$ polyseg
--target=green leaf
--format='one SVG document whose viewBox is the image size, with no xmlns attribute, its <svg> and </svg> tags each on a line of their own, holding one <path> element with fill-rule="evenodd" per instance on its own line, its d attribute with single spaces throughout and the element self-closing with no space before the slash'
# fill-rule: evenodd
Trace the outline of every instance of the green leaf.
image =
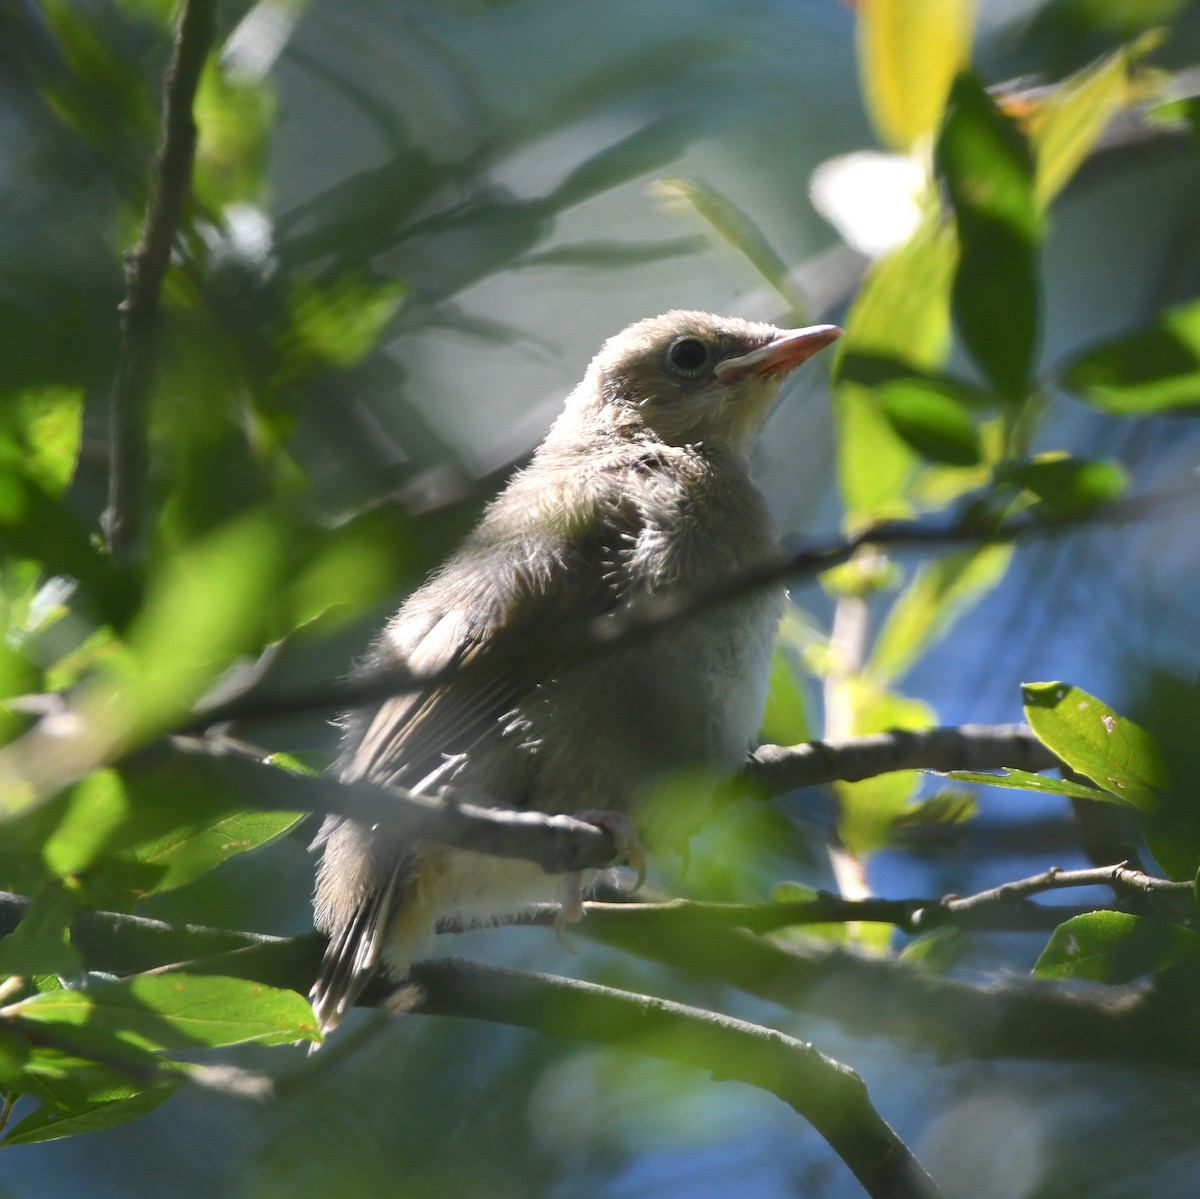
<svg viewBox="0 0 1200 1199">
<path fill-rule="evenodd" d="M 953 286 L 953 310 L 957 328 L 972 356 L 1000 395 L 1010 401 L 1024 400 L 1030 389 L 1040 328 L 1040 303 L 1036 250 L 1042 234 L 1041 214 L 1033 194 L 1033 158 L 1019 127 L 998 109 L 980 82 L 968 72 L 955 79 L 936 149 L 936 162 L 955 212 L 961 254 Z"/>
<path fill-rule="evenodd" d="M 1148 733 L 1131 721 L 1121 717 L 1089 693 L 1062 682 L 1022 684 L 1025 715 L 1037 737 L 1075 771 L 1086 776 L 1120 800 L 1142 810 L 1152 811 L 1158 803 L 1157 789 L 1163 784 L 1163 773 L 1156 745 Z"/>
<path fill-rule="evenodd" d="M 792 656 L 783 646 L 778 646 L 772 658 L 768 686 L 767 699 L 761 724 L 761 739 L 765 744 L 790 745 L 810 740 L 811 730 L 807 715 L 804 679 Z"/>
<path fill-rule="evenodd" d="M 1014 554 L 1011 546 L 996 545 L 979 547 L 947 555 L 921 567 L 913 580 L 893 604 L 877 638 L 867 666 L 868 674 L 881 683 L 886 684 L 900 677 L 930 644 L 947 632 L 954 623 L 1001 580 Z"/>
<path fill-rule="evenodd" d="M 81 872 L 106 850 L 120 843 L 119 837 L 129 828 L 131 805 L 120 777 L 114 770 L 95 770 L 65 795 L 58 823 L 43 844 L 41 856 L 46 869 L 58 878 Z"/>
<path fill-rule="evenodd" d="M 14 975 L 28 977 L 38 974 L 58 974 L 72 976 L 82 971 L 82 959 L 71 942 L 71 926 L 77 914 L 78 905 L 72 895 L 57 882 L 51 881 L 42 886 L 30 900 L 20 923 L 14 931 L 0 940 L 0 979 Z"/>
<path fill-rule="evenodd" d="M 857 8 L 858 57 L 864 95 L 874 127 L 884 141 L 897 150 L 907 151 L 923 136 L 933 132 L 940 118 L 953 77 L 969 59 L 975 3 L 971 0 L 874 0 Z"/>
<path fill-rule="evenodd" d="M 1035 975 L 1045 978 L 1071 978 L 1117 984 L 1126 982 L 1200 956 L 1200 935 L 1171 922 L 1110 911 L 1098 911 L 1069 919 L 1055 930 L 1034 967 Z"/>
<path fill-rule="evenodd" d="M 41 564 L 45 573 L 62 575 L 82 583 L 81 593 L 95 617 L 104 622 L 119 622 L 125 614 L 127 584 L 109 557 L 102 553 L 92 533 L 60 498 L 49 493 L 36 481 L 26 477 L 24 464 L 7 463 L 0 456 L 0 539 L 7 557 L 28 559 Z"/>
<path fill-rule="evenodd" d="M 692 178 L 668 178 L 657 181 L 654 186 L 655 194 L 664 200 L 688 205 L 730 246 L 744 256 L 765 281 L 785 300 L 795 322 L 802 325 L 812 320 L 806 300 L 791 280 L 791 274 L 787 265 L 752 219 L 724 195 L 703 180 Z"/>
<path fill-rule="evenodd" d="M 127 744 L 138 742 L 167 727 L 189 709 L 237 654 L 257 649 L 288 557 L 288 523 L 269 511 L 255 511 L 230 522 L 170 562 L 151 583 L 146 603 L 129 632 L 127 653 L 111 658 L 102 677 L 84 691 L 80 704 L 84 720 L 93 730 Z"/>
<path fill-rule="evenodd" d="M 857 782 L 833 784 L 840 806 L 839 831 L 842 842 L 850 853 L 861 855 L 883 847 L 891 841 L 893 825 L 904 818 L 918 777 L 917 771 L 897 771 Z M 865 681 L 857 680 L 846 683 L 844 701 L 850 710 L 850 726 L 856 736 L 897 729 L 921 730 L 932 726 L 935 720 L 933 711 L 925 704 L 901 695 L 883 690 Z"/>
<path fill-rule="evenodd" d="M 994 407 L 994 397 L 986 390 L 972 383 L 949 374 L 919 367 L 902 357 L 859 351 L 843 354 L 839 362 L 838 376 L 841 381 L 859 383 L 879 390 L 895 384 L 917 387 L 953 402 L 963 408 L 980 410 Z"/>
<path fill-rule="evenodd" d="M 280 351 L 298 373 L 307 372 L 313 364 L 346 367 L 360 361 L 373 349 L 397 311 L 408 288 L 394 279 L 376 279 L 362 272 L 353 272 L 326 284 L 299 275 L 291 285 L 289 294 L 290 326 L 288 337 Z"/>
<path fill-rule="evenodd" d="M 880 391 L 880 401 L 883 414 L 896 432 L 923 456 L 934 461 L 957 466 L 975 465 L 980 461 L 981 447 L 979 432 L 974 422 L 958 403 L 922 386 L 918 380 L 892 383 Z"/>
<path fill-rule="evenodd" d="M 232 856 L 261 847 L 282 836 L 307 817 L 306 813 L 271 812 L 236 812 L 194 826 L 177 828 L 156 841 L 136 846 L 126 856 L 137 863 L 155 867 L 161 870 L 143 896 L 180 887 L 207 873 Z"/>
<path fill-rule="evenodd" d="M 82 990 L 56 991 L 10 1005 L 8 1013 L 28 1020 L 98 1030 L 145 1049 L 186 1049 L 247 1043 L 276 1044 L 319 1039 L 314 1018 L 308 1002 L 296 993 L 241 979 L 173 973 L 138 976 L 118 981 L 95 983 Z"/>
<path fill-rule="evenodd" d="M 51 496 L 60 496 L 73 476 L 81 439 L 83 393 L 80 387 L 44 387 L 26 390 L 14 396 L 5 397 L 0 406 L 0 457 L 19 465 L 26 478 Z"/>
<path fill-rule="evenodd" d="M 1151 326 L 1088 350 L 1067 366 L 1060 379 L 1062 387 L 1084 402 L 1111 413 L 1136 415 L 1200 406 L 1200 299 L 1162 312 Z"/>
<path fill-rule="evenodd" d="M 909 512 L 905 492 L 918 459 L 911 446 L 894 431 L 872 389 L 853 378 L 860 355 L 900 359 L 919 370 L 937 367 L 945 355 L 949 337 L 949 298 L 957 251 L 953 232 L 932 217 L 908 243 L 873 264 L 844 322 L 845 331 L 835 361 L 834 411 L 838 426 L 838 470 L 844 506 L 851 526 Z M 843 363 L 852 369 L 843 374 Z"/>
<path fill-rule="evenodd" d="M 1022 790 L 1104 802 L 1116 802 L 1109 792 L 1070 781 L 1013 769 L 1006 769 L 1000 774 L 966 771 L 932 772 L 946 778 L 996 787 Z"/>
<path fill-rule="evenodd" d="M 1000 486 L 1009 485 L 1027 489 L 1038 497 L 1046 513 L 1054 517 L 1079 517 L 1119 498 L 1125 489 L 1126 475 L 1117 464 L 1076 459 L 1054 454 L 1041 456 L 1032 460 L 1007 464 L 996 471 L 995 480 Z"/>
<path fill-rule="evenodd" d="M 1044 208 L 1062 189 L 1088 155 L 1113 114 L 1131 99 L 1129 73 L 1136 60 L 1151 48 L 1150 40 L 1140 39 L 1063 80 L 1041 102 L 1028 121 L 1030 139 L 1037 163 L 1035 193 L 1038 203 Z"/>
<path fill-rule="evenodd" d="M 67 1111 L 60 1111 L 47 1104 L 42 1105 L 15 1125 L 2 1139 L 4 1145 L 33 1144 L 108 1129 L 141 1117 L 169 1098 L 184 1082 L 180 1079 L 166 1081 L 141 1090 L 114 1084 L 112 1098 L 102 1098 Z"/>
</svg>

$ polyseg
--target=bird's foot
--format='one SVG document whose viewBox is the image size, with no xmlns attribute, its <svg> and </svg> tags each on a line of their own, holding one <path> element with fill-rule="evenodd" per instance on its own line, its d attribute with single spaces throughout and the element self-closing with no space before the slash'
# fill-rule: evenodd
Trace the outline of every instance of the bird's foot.
<svg viewBox="0 0 1200 1199">
<path fill-rule="evenodd" d="M 573 813 L 574 818 L 593 825 L 606 831 L 613 839 L 617 852 L 617 857 L 636 871 L 637 879 L 630 891 L 638 891 L 645 881 L 647 869 L 646 854 L 632 821 L 624 813 L 608 810 L 590 809 Z"/>
<path fill-rule="evenodd" d="M 609 833 L 613 840 L 620 858 L 637 872 L 637 879 L 632 890 L 636 891 L 644 883 L 646 875 L 646 854 L 631 820 L 623 813 L 601 809 L 572 812 L 574 818 L 594 825 Z M 576 871 L 566 874 L 563 899 L 554 924 L 556 936 L 561 944 L 570 952 L 577 952 L 566 936 L 566 926 L 580 921 L 583 917 L 583 874 Z"/>
</svg>

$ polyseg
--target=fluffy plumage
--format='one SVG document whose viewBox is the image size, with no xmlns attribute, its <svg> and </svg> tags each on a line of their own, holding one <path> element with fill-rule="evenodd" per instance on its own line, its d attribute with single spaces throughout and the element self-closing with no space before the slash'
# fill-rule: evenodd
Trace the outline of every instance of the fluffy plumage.
<svg viewBox="0 0 1200 1199">
<path fill-rule="evenodd" d="M 472 802 L 553 812 L 604 810 L 628 813 L 649 844 L 684 836 L 703 818 L 703 795 L 686 814 L 654 810 L 643 801 L 650 782 L 682 767 L 702 765 L 730 774 L 745 757 L 761 715 L 769 657 L 782 607 L 782 591 L 748 595 L 662 628 L 650 640 L 548 668 L 540 655 L 522 668 L 519 648 L 664 593 L 704 588 L 760 565 L 776 548 L 766 504 L 750 479 L 746 458 L 783 374 L 839 335 L 831 325 L 796 331 L 680 310 L 633 325 L 604 344 L 531 462 L 494 501 L 464 545 L 403 605 L 377 643 L 366 669 L 401 665 L 424 672 L 471 661 L 471 674 L 352 716 L 339 774 L 430 791 L 445 785 Z M 336 1025 L 382 959 L 398 979 L 441 918 L 474 924 L 558 898 L 563 883 L 534 865 L 428 844 L 406 844 L 383 830 L 331 816 L 315 843 L 323 848 L 315 899 L 316 923 L 332 940 L 312 996 L 323 1029 Z"/>
</svg>

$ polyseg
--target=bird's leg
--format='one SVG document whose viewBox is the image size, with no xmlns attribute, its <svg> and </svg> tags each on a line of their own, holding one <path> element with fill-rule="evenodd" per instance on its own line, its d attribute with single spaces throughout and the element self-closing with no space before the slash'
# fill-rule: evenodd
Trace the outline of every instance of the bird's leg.
<svg viewBox="0 0 1200 1199">
<path fill-rule="evenodd" d="M 612 837 L 619 857 L 637 871 L 637 880 L 632 890 L 636 891 L 644 883 L 646 875 L 646 854 L 632 822 L 625 814 L 610 810 L 590 809 L 572 813 L 573 817 L 602 829 Z M 571 952 L 575 952 L 565 934 L 566 925 L 579 922 L 583 917 L 583 875 L 579 870 L 566 874 L 563 900 L 555 920 L 555 931 L 560 943 Z"/>
</svg>

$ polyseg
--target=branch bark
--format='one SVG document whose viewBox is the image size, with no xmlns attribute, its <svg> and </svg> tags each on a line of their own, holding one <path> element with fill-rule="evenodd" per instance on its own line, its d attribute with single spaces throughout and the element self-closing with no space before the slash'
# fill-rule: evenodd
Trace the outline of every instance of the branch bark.
<svg viewBox="0 0 1200 1199">
<path fill-rule="evenodd" d="M 406 986 L 417 994 L 406 1010 L 419 1014 L 462 1017 L 527 1028 L 555 1038 L 589 1042 L 696 1067 L 721 1080 L 737 1080 L 773 1093 L 806 1119 L 841 1157 L 872 1199 L 939 1199 L 941 1193 L 921 1166 L 871 1104 L 865 1085 L 854 1072 L 808 1044 L 767 1027 L 679 1003 L 555 976 L 482 966 L 454 959 L 415 965 Z M 158 952 L 193 937 L 198 947 L 235 944 L 237 948 L 189 965 L 198 972 L 227 974 L 303 990 L 319 959 L 321 941 L 316 936 L 286 940 L 209 930 L 176 930 L 154 921 L 92 913 L 81 918 L 72 936 L 91 968 L 112 970 L 146 954 L 135 944 L 141 937 Z M 0 933 L 10 931 L 24 906 L 18 897 L 0 894 Z M 378 987 L 373 997 L 378 1002 L 387 992 Z"/>
<path fill-rule="evenodd" d="M 159 295 L 189 189 L 196 142 L 192 108 L 199 77 L 214 37 L 216 0 L 184 0 L 178 21 L 173 56 L 165 81 L 162 126 L 147 212 L 138 244 L 128 257 L 125 298 L 121 304 L 121 345 L 111 401 L 109 499 L 105 525 L 109 544 L 114 556 L 127 559 L 133 557 L 140 541 L 148 464 L 148 411 L 157 345 Z"/>
<path fill-rule="evenodd" d="M 607 831 L 569 816 L 506 810 L 468 802 L 452 794 L 428 796 L 363 780 L 344 782 L 330 775 L 313 777 L 294 774 L 263 764 L 263 753 L 227 737 L 176 738 L 143 752 L 128 763 L 130 769 L 157 769 L 186 754 L 194 777 L 203 776 L 219 793 L 244 793 L 248 807 L 340 814 L 369 824 L 382 824 L 410 838 L 427 839 L 499 856 L 532 860 L 552 874 L 607 866 L 616 861 L 616 847 Z M 801 787 L 867 778 L 894 770 L 925 768 L 986 770 L 1012 766 L 1035 771 L 1059 764 L 1025 726 L 1006 725 L 932 729 L 921 732 L 898 731 L 839 741 L 805 743 L 791 747 L 763 746 L 751 756 L 743 776 L 755 795 L 767 798 Z"/>
</svg>

